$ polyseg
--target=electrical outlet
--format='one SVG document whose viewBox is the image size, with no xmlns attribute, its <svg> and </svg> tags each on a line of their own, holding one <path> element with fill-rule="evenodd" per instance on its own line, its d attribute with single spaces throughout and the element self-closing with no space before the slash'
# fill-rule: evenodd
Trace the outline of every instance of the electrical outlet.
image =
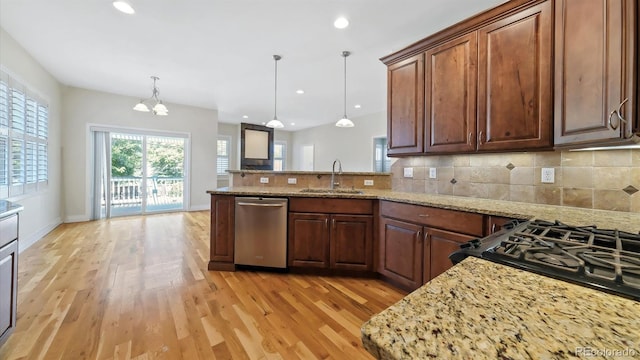
<svg viewBox="0 0 640 360">
<path fill-rule="evenodd" d="M 287 182 L 289 183 L 287 184 L 297 184 L 297 178 L 288 178 Z"/>
<path fill-rule="evenodd" d="M 404 168 L 404 177 L 407 178 L 413 178 L 413 168 L 409 167 L 411 168 Z"/>
<path fill-rule="evenodd" d="M 264 184 L 268 184 L 269 182 L 269 178 L 267 177 L 261 177 L 260 179 L 260 183 Z"/>
<path fill-rule="evenodd" d="M 553 168 L 542 168 L 541 171 L 541 182 L 544 183 L 554 183 L 555 181 L 555 169 Z"/>
<path fill-rule="evenodd" d="M 364 186 L 373 186 L 374 184 L 374 180 L 370 179 L 365 179 L 364 182 Z"/>
<path fill-rule="evenodd" d="M 432 179 L 436 179 L 437 175 L 437 173 L 436 168 L 429 168 L 429 178 Z"/>
</svg>

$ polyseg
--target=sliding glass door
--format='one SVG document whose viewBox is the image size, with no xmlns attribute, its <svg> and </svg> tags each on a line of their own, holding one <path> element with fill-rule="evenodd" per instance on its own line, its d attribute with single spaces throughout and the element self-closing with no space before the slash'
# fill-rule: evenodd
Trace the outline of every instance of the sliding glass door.
<svg viewBox="0 0 640 360">
<path fill-rule="evenodd" d="M 185 157 L 185 138 L 181 137 L 162 136 L 137 133 L 121 133 L 111 132 L 109 136 L 110 142 L 110 164 L 108 184 L 108 189 L 103 185 L 102 201 L 105 208 L 109 208 L 110 216 L 120 216 L 177 210 L 183 210 L 185 202 L 185 181 L 184 177 Z"/>
</svg>

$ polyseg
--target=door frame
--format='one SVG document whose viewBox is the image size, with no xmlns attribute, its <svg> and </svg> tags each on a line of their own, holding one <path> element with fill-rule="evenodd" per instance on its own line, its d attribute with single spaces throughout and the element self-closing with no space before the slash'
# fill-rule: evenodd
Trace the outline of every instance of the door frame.
<svg viewBox="0 0 640 360">
<path fill-rule="evenodd" d="M 174 131 L 130 127 L 91 123 L 87 123 L 86 130 L 86 154 L 90 155 L 86 157 L 85 184 L 86 189 L 93 189 L 94 151 L 94 142 L 92 133 L 96 131 L 100 131 L 112 133 L 124 133 L 149 136 L 158 136 L 182 138 L 185 140 L 184 151 L 184 178 L 183 205 L 182 209 L 171 211 L 187 211 L 190 207 L 191 163 L 191 133 Z M 91 218 L 92 200 L 90 195 L 85 198 L 85 215 L 87 220 Z M 142 212 L 143 215 L 152 213 Z"/>
</svg>

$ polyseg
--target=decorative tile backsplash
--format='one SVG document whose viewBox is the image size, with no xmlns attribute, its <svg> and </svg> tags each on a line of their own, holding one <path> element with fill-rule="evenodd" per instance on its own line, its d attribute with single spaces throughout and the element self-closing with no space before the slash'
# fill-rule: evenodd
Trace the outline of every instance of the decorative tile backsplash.
<svg viewBox="0 0 640 360">
<path fill-rule="evenodd" d="M 392 190 L 441 194 L 545 204 L 631 212 L 640 212 L 640 150 L 632 150 L 538 152 L 522 153 L 419 156 L 398 159 L 392 166 Z M 554 168 L 554 183 L 542 183 L 542 168 Z M 403 170 L 407 167 L 413 167 L 413 178 L 403 178 Z M 432 179 L 428 175 L 431 168 L 436 168 L 436 178 Z"/>
</svg>

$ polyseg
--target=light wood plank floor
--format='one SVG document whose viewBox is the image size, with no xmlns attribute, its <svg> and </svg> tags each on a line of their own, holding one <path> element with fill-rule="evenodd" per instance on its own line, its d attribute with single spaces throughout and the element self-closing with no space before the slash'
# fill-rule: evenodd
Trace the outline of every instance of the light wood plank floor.
<svg viewBox="0 0 640 360">
<path fill-rule="evenodd" d="M 207 270 L 209 247 L 209 212 L 192 212 L 121 218 L 83 223 L 63 224 L 21 254 L 19 260 L 18 328 L 0 350 L 0 359 L 317 359 L 371 359 L 362 346 L 359 328 L 364 321 L 400 299 L 406 294 L 378 280 L 335 277 L 325 277 L 259 272 L 220 272 Z"/>
</svg>

